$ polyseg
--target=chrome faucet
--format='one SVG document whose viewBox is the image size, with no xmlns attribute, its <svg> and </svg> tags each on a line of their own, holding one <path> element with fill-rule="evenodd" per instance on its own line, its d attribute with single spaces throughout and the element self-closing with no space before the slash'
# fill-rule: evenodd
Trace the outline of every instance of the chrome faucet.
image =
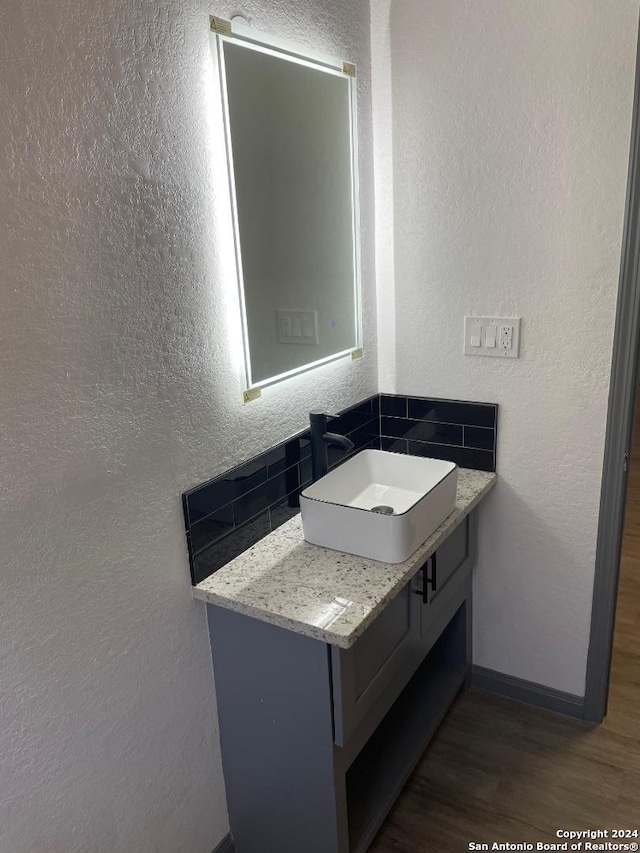
<svg viewBox="0 0 640 853">
<path fill-rule="evenodd" d="M 347 438 L 335 433 L 327 432 L 327 424 L 328 420 L 337 418 L 337 415 L 328 414 L 321 410 L 312 410 L 310 414 L 310 427 L 312 470 L 313 483 L 328 472 L 328 449 L 329 445 L 340 447 L 348 452 L 354 448 L 354 443 Z"/>
</svg>

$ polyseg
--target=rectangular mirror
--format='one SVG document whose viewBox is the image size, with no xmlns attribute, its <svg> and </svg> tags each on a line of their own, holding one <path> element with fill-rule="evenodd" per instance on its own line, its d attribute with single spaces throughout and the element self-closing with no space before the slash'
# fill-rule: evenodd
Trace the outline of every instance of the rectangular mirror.
<svg viewBox="0 0 640 853">
<path fill-rule="evenodd" d="M 234 214 L 236 253 L 242 311 L 248 388 L 264 385 L 346 354 L 360 347 L 358 214 L 355 112 L 355 78 L 335 67 L 238 38 L 216 36 L 225 111 L 229 172 Z"/>
</svg>

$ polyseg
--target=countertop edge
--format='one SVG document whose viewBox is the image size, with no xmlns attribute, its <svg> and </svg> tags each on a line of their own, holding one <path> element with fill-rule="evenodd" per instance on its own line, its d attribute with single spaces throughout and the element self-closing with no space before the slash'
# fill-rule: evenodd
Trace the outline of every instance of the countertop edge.
<svg viewBox="0 0 640 853">
<path fill-rule="evenodd" d="M 350 633 L 346 634 L 337 633 L 315 626 L 291 616 L 283 616 L 231 598 L 208 591 L 197 586 L 192 587 L 193 598 L 215 606 L 219 606 L 237 613 L 290 630 L 302 635 L 345 649 L 350 648 L 413 576 L 422 563 L 430 557 L 459 525 L 475 508 L 498 481 L 495 472 L 479 492 L 461 509 L 457 507 L 426 541 L 415 551 L 402 574 L 393 585 Z M 320 549 L 329 553 L 331 549 Z"/>
</svg>

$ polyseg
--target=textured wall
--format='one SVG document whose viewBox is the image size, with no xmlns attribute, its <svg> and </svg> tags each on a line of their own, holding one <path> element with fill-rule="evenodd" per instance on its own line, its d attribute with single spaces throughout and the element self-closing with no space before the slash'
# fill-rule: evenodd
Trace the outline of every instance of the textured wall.
<svg viewBox="0 0 640 853">
<path fill-rule="evenodd" d="M 201 1 L 102 0 L 88 3 L 5 0 L 0 11 L 0 236 L 2 307 L 0 323 L 1 442 L 0 538 L 4 558 L 0 579 L 0 853 L 178 853 L 209 853 L 227 830 L 204 605 L 192 601 L 179 493 L 305 426 L 305 411 L 319 404 L 339 408 L 376 391 L 375 296 L 373 289 L 373 196 L 368 54 L 369 12 L 365 2 L 246 2 L 245 9 L 256 25 L 359 63 L 366 342 L 370 345 L 362 362 L 339 362 L 265 392 L 263 399 L 243 409 L 228 193 L 207 28 L 210 7 Z"/>
<path fill-rule="evenodd" d="M 375 166 L 375 247 L 378 338 L 381 345 L 378 352 L 378 367 L 380 388 L 388 391 L 395 388 L 396 366 L 396 297 L 395 286 L 393 144 L 392 99 L 393 80 L 392 73 L 390 28 L 391 24 L 391 0 L 370 0 L 371 18 L 372 114 Z"/>
<path fill-rule="evenodd" d="M 480 563 L 475 585 L 475 659 L 478 664 L 580 695 L 584 689 L 606 409 L 626 183 L 639 0 L 620 0 L 614 4 L 583 0 L 393 0 L 386 22 L 373 28 L 373 55 L 390 50 L 392 62 L 396 334 L 380 340 L 381 362 L 396 360 L 396 380 L 380 390 L 499 402 L 500 412 L 498 467 L 502 480 L 482 508 Z M 506 362 L 462 356 L 463 314 L 523 315 L 522 359 Z M 380 101 L 375 93 L 376 129 Z M 373 4 L 379 19 L 382 0 Z"/>
</svg>

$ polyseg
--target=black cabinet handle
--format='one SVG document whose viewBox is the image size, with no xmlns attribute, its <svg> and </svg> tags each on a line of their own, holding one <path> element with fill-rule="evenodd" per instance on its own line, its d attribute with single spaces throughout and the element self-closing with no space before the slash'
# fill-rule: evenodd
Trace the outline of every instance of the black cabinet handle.
<svg viewBox="0 0 640 853">
<path fill-rule="evenodd" d="M 427 578 L 427 581 L 431 586 L 432 591 L 435 592 L 437 587 L 437 553 L 434 553 L 431 558 L 432 574 L 430 578 Z"/>
<path fill-rule="evenodd" d="M 428 561 L 423 565 L 419 571 L 422 573 L 422 589 L 418 589 L 414 590 L 414 593 L 422 597 L 423 603 L 428 604 L 429 602 L 428 586 L 431 587 L 432 592 L 435 592 L 437 587 L 437 555 L 435 552 Z M 431 565 L 431 577 L 428 573 L 429 565 Z"/>
<path fill-rule="evenodd" d="M 431 582 L 431 580 L 428 576 L 428 571 L 429 561 L 427 561 L 419 571 L 422 573 L 422 589 L 418 589 L 414 590 L 414 593 L 421 596 L 424 604 L 428 604 L 428 586 Z"/>
</svg>

